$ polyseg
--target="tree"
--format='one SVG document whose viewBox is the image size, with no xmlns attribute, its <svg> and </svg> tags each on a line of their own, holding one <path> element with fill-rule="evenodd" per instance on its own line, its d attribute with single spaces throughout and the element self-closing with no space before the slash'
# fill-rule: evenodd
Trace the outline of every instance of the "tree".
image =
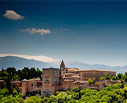
<svg viewBox="0 0 127 103">
<path fill-rule="evenodd" d="M 40 71 L 38 67 L 37 70 L 37 77 L 41 77 L 42 72 L 41 69 Z"/>
<path fill-rule="evenodd" d="M 9 91 L 11 94 L 12 92 L 12 88 L 11 81 L 11 77 L 9 76 L 8 75 L 6 87 Z"/>
<path fill-rule="evenodd" d="M 41 97 L 37 95 L 36 96 L 32 96 L 24 103 L 42 103 Z"/>
<path fill-rule="evenodd" d="M 34 78 L 35 77 L 36 78 L 37 77 L 36 73 L 36 69 L 34 68 L 30 68 L 30 78 Z"/>
<path fill-rule="evenodd" d="M 123 79 L 123 74 L 122 73 L 118 73 L 117 76 L 119 80 L 122 79 Z"/>
<path fill-rule="evenodd" d="M 124 75 L 127 75 L 127 73 L 126 71 Z"/>
<path fill-rule="evenodd" d="M 78 87 L 74 87 L 72 90 L 72 91 L 77 92 L 78 91 Z"/>
<path fill-rule="evenodd" d="M 56 97 L 59 93 L 59 91 L 56 91 L 55 95 Z"/>
<path fill-rule="evenodd" d="M 93 84 L 94 83 L 92 79 L 90 77 L 87 81 L 90 83 L 88 84 Z"/>
<path fill-rule="evenodd" d="M 124 81 L 127 82 L 127 75 L 124 75 Z"/>
<path fill-rule="evenodd" d="M 106 81 L 107 80 L 110 80 L 110 74 L 108 72 L 105 76 Z"/>
<path fill-rule="evenodd" d="M 113 75 L 112 80 L 117 80 L 116 76 L 114 76 Z"/>
<path fill-rule="evenodd" d="M 100 77 L 100 80 L 104 80 L 104 77 Z"/>
</svg>

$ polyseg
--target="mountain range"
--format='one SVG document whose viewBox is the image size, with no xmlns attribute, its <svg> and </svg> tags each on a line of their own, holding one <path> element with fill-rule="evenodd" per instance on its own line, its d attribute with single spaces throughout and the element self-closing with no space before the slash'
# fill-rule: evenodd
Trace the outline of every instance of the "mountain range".
<svg viewBox="0 0 127 103">
<path fill-rule="evenodd" d="M 44 68 L 48 68 L 50 67 L 59 68 L 60 66 L 61 61 L 55 62 L 44 62 L 32 59 L 27 59 L 19 57 L 13 56 L 7 56 L 3 57 L 0 57 L 0 71 L 3 67 L 3 69 L 7 69 L 9 67 L 15 67 L 17 69 L 23 69 L 25 67 L 31 68 L 32 67 L 39 68 L 41 71 L 43 67 Z M 125 66 L 108 66 L 101 64 L 88 64 L 77 61 L 65 61 L 65 66 L 71 68 L 86 69 L 95 69 L 108 70 L 112 70 L 117 72 L 115 73 L 123 73 L 127 72 L 127 65 Z"/>
</svg>

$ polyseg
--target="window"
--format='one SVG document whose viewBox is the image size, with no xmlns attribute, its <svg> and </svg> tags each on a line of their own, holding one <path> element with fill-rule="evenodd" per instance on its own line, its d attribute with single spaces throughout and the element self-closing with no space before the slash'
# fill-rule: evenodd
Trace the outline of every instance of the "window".
<svg viewBox="0 0 127 103">
<path fill-rule="evenodd" d="M 31 84 L 31 87 L 33 87 L 33 84 Z"/>
</svg>

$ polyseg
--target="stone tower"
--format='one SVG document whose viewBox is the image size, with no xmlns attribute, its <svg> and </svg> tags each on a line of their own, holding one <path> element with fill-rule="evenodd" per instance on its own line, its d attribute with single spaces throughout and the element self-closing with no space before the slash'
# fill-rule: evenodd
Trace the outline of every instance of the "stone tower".
<svg viewBox="0 0 127 103">
<path fill-rule="evenodd" d="M 27 84 L 27 80 L 25 79 L 23 80 L 22 81 L 22 92 L 23 96 L 25 96 L 27 92 L 28 87 Z"/>
<path fill-rule="evenodd" d="M 44 96 L 50 96 L 50 95 L 55 93 L 57 88 L 56 88 L 59 84 L 59 69 L 58 68 L 54 68 L 50 67 L 52 68 L 43 68 L 42 81 L 42 89 L 41 94 L 42 98 Z"/>
<path fill-rule="evenodd" d="M 66 73 L 65 69 L 65 65 L 63 59 L 60 65 L 60 69 L 61 73 L 62 74 Z"/>
</svg>

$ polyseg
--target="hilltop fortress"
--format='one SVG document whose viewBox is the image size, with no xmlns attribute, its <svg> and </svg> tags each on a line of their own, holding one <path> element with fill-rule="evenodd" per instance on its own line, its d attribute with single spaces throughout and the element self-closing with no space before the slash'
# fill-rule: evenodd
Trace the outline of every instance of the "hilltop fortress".
<svg viewBox="0 0 127 103">
<path fill-rule="evenodd" d="M 80 70 L 76 68 L 65 68 L 65 65 L 63 61 L 62 60 L 60 67 L 60 72 L 59 74 L 59 69 L 55 68 L 43 68 L 42 81 L 42 88 L 41 95 L 44 96 L 50 96 L 50 95 L 55 93 L 58 90 L 66 90 L 67 88 L 72 91 L 73 87 L 78 87 L 80 90 L 85 88 L 89 87 L 89 82 L 87 80 L 90 78 L 95 81 L 99 81 L 100 77 L 104 77 L 107 73 L 109 73 L 111 77 L 116 75 L 116 72 L 115 71 L 107 70 L 99 70 L 95 69 L 85 70 Z M 103 84 L 104 84 L 103 82 L 101 87 L 103 88 Z M 60 74 L 62 75 L 59 75 Z"/>
<path fill-rule="evenodd" d="M 116 73 L 115 71 L 107 70 L 90 69 L 86 70 L 80 70 L 76 68 L 71 68 L 65 67 L 65 65 L 63 61 L 62 61 L 60 65 L 60 69 L 58 68 L 43 68 L 42 79 L 42 81 L 41 82 L 39 78 L 36 78 L 27 80 L 25 79 L 21 81 L 13 82 L 12 81 L 12 86 L 15 88 L 19 87 L 17 86 L 22 86 L 22 92 L 24 96 L 25 96 L 27 92 L 37 91 L 41 91 L 41 96 L 49 96 L 57 91 L 62 90 L 67 90 L 67 89 L 71 90 L 75 87 L 78 87 L 79 89 L 80 90 L 85 88 L 89 88 L 101 90 L 103 87 L 107 85 L 107 80 L 99 81 L 100 77 L 104 77 L 108 72 L 110 75 L 110 77 L 112 77 L 116 75 Z M 90 77 L 94 82 L 99 82 L 99 85 L 89 85 L 89 82 L 87 81 Z"/>
</svg>

